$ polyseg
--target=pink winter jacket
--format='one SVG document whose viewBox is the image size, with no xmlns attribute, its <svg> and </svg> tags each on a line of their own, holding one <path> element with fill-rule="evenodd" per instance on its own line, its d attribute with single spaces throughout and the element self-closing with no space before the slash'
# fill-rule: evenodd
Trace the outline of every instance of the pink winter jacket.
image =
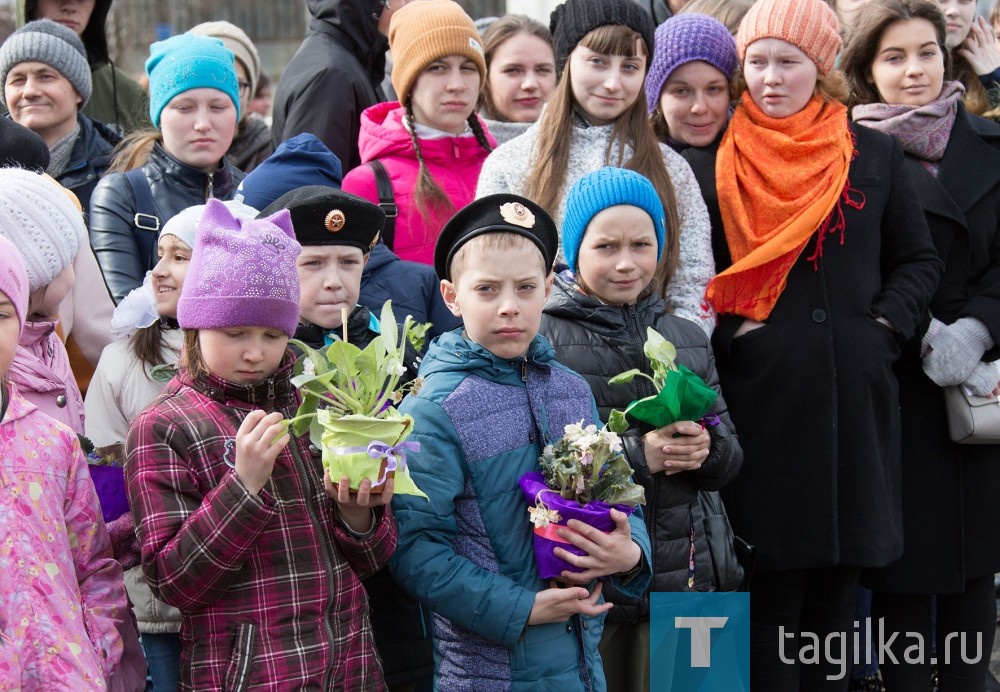
<svg viewBox="0 0 1000 692">
<path fill-rule="evenodd" d="M 121 566 L 113 558 L 99 503 L 77 437 L 65 426 L 48 417 L 17 393 L 16 386 L 6 385 L 10 401 L 0 426 L 0 648 L 0 690 L 105 690 L 108 678 L 120 661 L 124 647 L 118 629 L 130 618 Z"/>
<path fill-rule="evenodd" d="M 398 212 L 392 249 L 402 259 L 432 265 L 434 245 L 442 227 L 451 214 L 443 213 L 426 221 L 421 215 L 414 200 L 419 167 L 409 131 L 402 125 L 403 107 L 397 102 L 385 102 L 369 107 L 362 113 L 359 149 L 363 163 L 379 158 L 386 169 L 390 179 Z M 432 177 L 448 196 L 455 211 L 473 201 L 480 170 L 489 153 L 473 135 L 419 140 L 422 155 Z M 342 189 L 365 198 L 377 204 L 379 200 L 374 175 L 368 165 L 360 165 L 343 178 Z M 483 123 L 483 128 L 491 147 L 496 147 L 496 142 Z"/>
<path fill-rule="evenodd" d="M 19 339 L 17 351 L 9 373 L 10 380 L 16 384 L 23 397 L 54 419 L 69 426 L 75 434 L 84 435 L 84 407 L 83 400 L 72 371 L 65 345 L 55 332 L 58 319 L 40 319 L 25 322 Z"/>
</svg>

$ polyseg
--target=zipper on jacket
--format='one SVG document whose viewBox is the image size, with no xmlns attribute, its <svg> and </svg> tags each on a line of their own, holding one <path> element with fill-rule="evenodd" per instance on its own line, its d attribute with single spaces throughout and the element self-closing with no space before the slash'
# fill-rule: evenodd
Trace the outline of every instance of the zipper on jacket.
<svg viewBox="0 0 1000 692">
<path fill-rule="evenodd" d="M 642 356 L 642 372 L 648 375 L 652 375 L 652 369 L 647 358 L 644 356 L 645 333 L 642 328 L 637 309 L 635 305 L 625 305 L 623 308 L 626 318 L 627 332 L 633 344 L 637 347 L 639 352 Z M 639 389 L 639 393 L 643 396 L 650 396 L 656 394 L 651 384 L 644 378 L 636 378 Z"/>
<path fill-rule="evenodd" d="M 294 435 L 288 445 L 292 455 L 295 466 L 307 491 L 305 501 L 306 510 L 318 534 L 321 555 L 327 577 L 327 584 L 332 585 L 336 583 L 335 571 L 327 542 L 324 538 L 323 524 L 316 514 L 312 501 L 316 497 L 317 491 L 310 476 L 297 446 Z M 328 603 L 325 610 L 323 620 L 328 640 L 331 647 L 336 640 L 335 633 L 330 622 L 335 599 L 331 597 L 327 599 Z M 322 689 L 330 689 L 329 678 L 332 672 L 332 666 L 325 671 Z"/>
<path fill-rule="evenodd" d="M 267 390 L 267 400 L 273 409 L 275 397 L 275 381 L 273 377 L 272 377 L 267 380 L 268 387 Z"/>
<path fill-rule="evenodd" d="M 527 383 L 528 379 L 528 364 L 526 356 L 521 362 L 520 369 L 521 378 L 523 382 Z"/>
<path fill-rule="evenodd" d="M 214 197 L 214 173 L 210 173 L 207 177 L 206 194 L 206 200 L 210 198 Z"/>
</svg>

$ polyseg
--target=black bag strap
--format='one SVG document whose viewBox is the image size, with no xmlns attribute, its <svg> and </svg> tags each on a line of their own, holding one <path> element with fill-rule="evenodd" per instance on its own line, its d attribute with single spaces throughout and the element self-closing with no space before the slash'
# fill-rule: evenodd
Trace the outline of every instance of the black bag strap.
<svg viewBox="0 0 1000 692">
<path fill-rule="evenodd" d="M 379 200 L 379 205 L 386 214 L 386 222 L 382 237 L 383 243 L 391 250 L 393 249 L 395 220 L 398 213 L 398 209 L 394 201 L 394 194 L 391 181 L 387 172 L 380 160 L 376 159 L 366 163 L 374 174 Z"/>
<path fill-rule="evenodd" d="M 149 185 L 142 168 L 136 168 L 124 174 L 132 190 L 136 205 L 136 212 L 133 218 L 133 224 L 137 230 L 152 233 L 151 243 L 147 233 L 138 233 L 140 248 L 148 258 L 148 265 L 147 269 L 151 270 L 156 263 L 156 253 L 155 248 L 161 226 L 161 221 L 156 209 Z"/>
</svg>

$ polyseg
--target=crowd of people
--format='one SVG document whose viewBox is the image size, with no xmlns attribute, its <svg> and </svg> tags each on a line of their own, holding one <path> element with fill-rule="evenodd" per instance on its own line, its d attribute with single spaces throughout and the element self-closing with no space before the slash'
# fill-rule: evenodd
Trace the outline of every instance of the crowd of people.
<svg viewBox="0 0 1000 692">
<path fill-rule="evenodd" d="M 0 689 L 637 690 L 650 689 L 650 656 L 650 593 L 724 591 L 713 566 L 702 495 L 719 491 L 734 533 L 755 549 L 742 586 L 750 591 L 750 690 L 984 691 L 997 622 L 994 574 L 1000 571 L 1000 447 L 961 443 L 949 429 L 945 390 L 986 401 L 1000 397 L 1000 9 L 978 18 L 974 0 L 564 0 L 545 23 L 519 15 L 474 19 L 454 0 L 309 0 L 309 33 L 287 66 L 264 66 L 250 36 L 228 21 L 207 22 L 154 44 L 137 83 L 111 61 L 105 27 L 112 0 L 19 0 L 18 26 L 0 50 L 0 413 Z M 606 423 L 614 410 L 657 393 L 647 378 L 610 384 L 623 371 L 654 372 L 646 334 L 658 333 L 717 395 L 706 417 L 657 427 L 630 418 L 620 446 L 646 503 L 632 515 L 612 509 L 607 533 L 574 520 L 553 531 L 572 570 L 549 582 L 540 578 L 520 479 L 568 426 Z M 292 427 L 310 352 L 344 341 L 362 348 L 390 329 L 380 315 L 390 300 L 397 318 L 428 325 L 424 341 L 407 344 L 398 375 L 410 390 L 398 408 L 414 421 L 404 468 L 426 497 L 397 492 L 394 478 L 331 478 L 318 445 Z M 863 623 L 872 617 L 885 633 L 874 662 Z M 809 653 L 812 639 L 842 650 Z"/>
</svg>

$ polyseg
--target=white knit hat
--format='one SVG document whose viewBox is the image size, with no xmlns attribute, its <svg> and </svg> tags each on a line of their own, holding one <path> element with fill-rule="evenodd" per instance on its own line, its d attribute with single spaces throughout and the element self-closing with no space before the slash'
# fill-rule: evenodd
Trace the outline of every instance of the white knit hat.
<svg viewBox="0 0 1000 692">
<path fill-rule="evenodd" d="M 18 168 L 0 168 L 0 234 L 10 240 L 22 254 L 28 279 L 30 293 L 51 283 L 74 259 L 82 243 L 87 241 L 87 234 L 82 215 L 56 182 L 44 175 Z"/>
</svg>

